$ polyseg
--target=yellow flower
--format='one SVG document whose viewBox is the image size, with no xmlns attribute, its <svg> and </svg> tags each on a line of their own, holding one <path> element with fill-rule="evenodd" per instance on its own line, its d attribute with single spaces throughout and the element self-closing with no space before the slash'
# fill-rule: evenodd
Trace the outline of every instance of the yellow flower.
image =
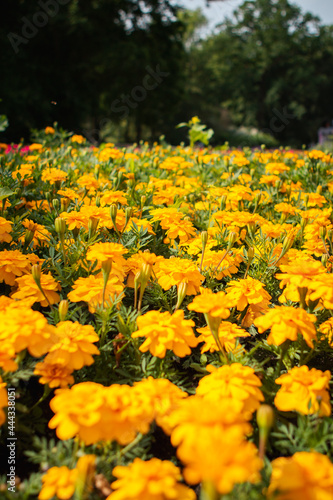
<svg viewBox="0 0 333 500">
<path fill-rule="evenodd" d="M 332 346 L 333 344 L 333 316 L 326 321 L 320 325 L 319 330 L 328 340 L 330 346 Z"/>
<path fill-rule="evenodd" d="M 139 458 L 135 458 L 132 464 L 128 466 L 118 466 L 113 469 L 113 475 L 119 479 L 110 484 L 115 491 L 108 496 L 106 500 L 176 500 L 195 500 L 196 498 L 194 491 L 179 482 L 182 478 L 179 468 L 169 461 L 153 458 L 145 462 Z"/>
<path fill-rule="evenodd" d="M 267 492 L 269 499 L 280 500 L 329 500 L 333 498 L 333 466 L 328 457 L 316 452 L 296 452 L 292 457 L 281 457 L 272 461 L 272 474 L 269 487 Z"/>
<path fill-rule="evenodd" d="M 287 299 L 298 303 L 300 299 L 298 288 L 310 288 L 314 280 L 327 271 L 319 261 L 308 261 L 304 266 L 304 261 L 300 260 L 286 265 L 281 265 L 280 268 L 283 274 L 276 274 L 275 277 L 279 280 L 281 280 L 280 288 L 286 287 L 283 293 L 279 298 L 279 302 L 283 302 Z"/>
<path fill-rule="evenodd" d="M 9 243 L 12 241 L 12 238 L 10 234 L 8 234 L 12 231 L 12 227 L 11 227 L 13 223 L 11 221 L 7 221 L 5 218 L 1 217 L 0 218 L 0 242 L 4 242 Z"/>
<path fill-rule="evenodd" d="M 92 382 L 85 382 L 75 385 L 70 389 L 57 389 L 55 397 L 50 401 L 50 406 L 55 415 L 49 422 L 49 427 L 56 430 L 58 438 L 64 440 L 77 436 L 88 445 L 102 440 L 107 441 L 115 440 L 122 445 L 127 444 L 134 440 L 138 432 L 144 434 L 148 432 L 150 425 L 154 418 L 154 409 L 151 403 L 151 399 L 142 392 L 130 386 L 114 384 L 108 387 Z"/>
<path fill-rule="evenodd" d="M 94 360 L 92 356 L 99 354 L 99 351 L 93 343 L 98 342 L 99 338 L 92 325 L 82 325 L 77 322 L 63 321 L 57 324 L 56 331 L 57 338 L 53 346 L 49 348 L 49 353 L 46 357 L 45 362 L 57 364 L 64 366 L 73 371 L 89 365 L 93 364 Z"/>
<path fill-rule="evenodd" d="M 71 138 L 71 142 L 75 142 L 79 144 L 84 144 L 86 141 L 85 137 L 84 137 L 81 135 L 74 134 Z"/>
<path fill-rule="evenodd" d="M 171 427 L 169 423 L 170 417 L 181 401 L 189 395 L 167 379 L 155 379 L 151 376 L 146 379 L 144 379 L 139 382 L 134 383 L 134 387 L 138 392 L 142 391 L 146 397 L 151 398 L 151 404 L 153 405 L 154 409 L 156 423 L 161 427 L 166 434 L 171 434 Z"/>
<path fill-rule="evenodd" d="M 239 337 L 247 337 L 251 335 L 243 329 L 232 323 L 226 321 L 222 321 L 219 326 L 218 335 L 221 344 L 226 352 L 233 352 L 236 347 L 236 342 Z M 208 352 L 206 351 L 213 352 L 218 350 L 216 342 L 208 326 L 201 328 L 197 329 L 197 332 L 201 334 L 197 341 L 206 343 L 201 347 L 201 353 Z"/>
<path fill-rule="evenodd" d="M 230 307 L 237 307 L 237 311 L 243 311 L 248 306 L 247 312 L 242 321 L 242 326 L 248 327 L 252 324 L 254 319 L 262 314 L 262 313 L 267 311 L 271 297 L 268 292 L 264 289 L 264 285 L 257 280 L 250 277 L 245 278 L 247 279 L 241 279 L 237 281 L 230 281 L 227 286 L 227 299 L 230 303 Z"/>
<path fill-rule="evenodd" d="M 316 320 L 316 316 L 308 313 L 304 309 L 282 306 L 276 306 L 262 316 L 255 319 L 254 323 L 260 333 L 262 333 L 268 329 L 271 329 L 270 333 L 267 339 L 268 344 L 280 345 L 288 339 L 293 341 L 297 340 L 299 333 L 303 336 L 308 346 L 313 348 L 313 340 L 316 339 L 316 330 L 313 324 Z"/>
<path fill-rule="evenodd" d="M 235 252 L 231 253 L 231 252 L 225 255 L 225 251 L 214 251 L 206 249 L 204 254 L 203 265 L 203 269 L 209 269 L 216 279 L 219 280 L 226 276 L 231 277 L 231 274 L 234 274 L 238 272 L 238 268 L 243 259 L 241 255 Z M 202 254 L 198 254 L 198 263 L 201 263 Z"/>
<path fill-rule="evenodd" d="M 192 353 L 190 347 L 196 347 L 199 341 L 195 336 L 192 328 L 196 324 L 191 320 L 184 320 L 184 310 L 178 310 L 172 315 L 168 312 L 150 311 L 137 319 L 138 331 L 132 333 L 132 338 L 146 337 L 145 341 L 140 347 L 140 351 L 145 352 L 149 351 L 156 357 L 164 358 L 167 349 L 172 350 L 178 357 L 183 357 Z"/>
<path fill-rule="evenodd" d="M 34 371 L 34 375 L 40 375 L 39 383 L 44 384 L 48 384 L 50 388 L 61 387 L 66 387 L 70 385 L 74 384 L 74 378 L 72 375 L 73 370 L 67 367 L 60 364 L 55 364 L 51 362 L 44 360 L 44 361 L 36 364 Z"/>
<path fill-rule="evenodd" d="M 56 168 L 47 168 L 43 170 L 42 177 L 41 176 L 42 181 L 51 183 L 60 182 L 66 180 L 68 174 L 64 171 L 60 169 Z"/>
<path fill-rule="evenodd" d="M 274 402 L 276 407 L 282 411 L 296 411 L 302 414 L 307 415 L 317 413 L 321 416 L 329 416 L 331 412 L 330 397 L 328 392 L 331 375 L 330 371 L 323 372 L 314 368 L 310 369 L 305 365 L 292 369 L 278 378 L 275 382 L 282 386 L 277 393 Z"/>
<path fill-rule="evenodd" d="M 55 129 L 53 127 L 49 126 L 47 126 L 44 131 L 46 135 L 47 134 L 51 134 L 51 135 L 55 133 Z"/>
<path fill-rule="evenodd" d="M 260 389 L 261 385 L 260 379 L 256 376 L 253 368 L 236 363 L 229 365 L 225 365 L 217 369 L 211 366 L 207 366 L 207 370 L 211 371 L 210 375 L 203 377 L 200 381 L 197 389 L 196 394 L 208 400 L 218 400 L 226 398 L 241 402 L 245 414 L 251 414 L 259 408 L 260 402 L 264 401 L 264 397 Z"/>
<path fill-rule="evenodd" d="M 254 445 L 245 441 L 244 435 L 250 431 L 251 427 L 246 421 L 241 402 L 235 399 L 206 400 L 198 396 L 192 396 L 180 403 L 178 408 L 171 414 L 170 424 L 173 428 L 171 439 L 172 444 L 177 447 L 177 455 L 185 465 L 184 476 L 188 483 L 193 484 L 201 482 L 212 482 L 219 493 L 227 493 L 231 491 L 235 484 L 248 481 L 253 482 L 258 481 L 260 477 L 258 473 L 262 465 Z"/>
<path fill-rule="evenodd" d="M 25 304 L 14 301 L 6 307 L 5 311 L 1 313 L 0 332 L 0 342 L 10 343 L 14 348 L 17 353 L 27 348 L 30 354 L 35 357 L 40 357 L 47 352 L 54 342 L 55 334 L 56 330 L 54 326 L 48 324 L 46 318 L 39 312 L 33 310 Z"/>
<path fill-rule="evenodd" d="M 78 473 L 77 469 L 72 469 L 72 470 L 65 466 L 55 467 L 50 468 L 47 472 L 42 478 L 43 485 L 41 490 L 38 496 L 38 500 L 47 500 L 51 499 L 55 496 L 61 500 L 69 500 L 73 495 L 75 491 L 75 486 Z"/>
<path fill-rule="evenodd" d="M 108 261 L 112 263 L 111 275 L 117 276 L 120 281 L 123 281 L 126 273 L 124 269 L 126 261 L 122 255 L 128 251 L 121 244 L 109 242 L 104 243 L 100 242 L 101 243 L 96 243 L 90 247 L 87 253 L 87 260 L 92 262 L 96 261 L 98 262 L 97 269 L 101 267 L 103 263 Z"/>
<path fill-rule="evenodd" d="M 8 371 L 15 371 L 18 369 L 18 365 L 15 361 L 16 353 L 13 344 L 12 344 L 10 339 L 3 339 L 5 340 L 0 340 L 0 366 L 5 372 Z"/>
<path fill-rule="evenodd" d="M 221 291 L 222 292 L 213 293 L 208 289 L 201 289 L 202 293 L 194 298 L 193 302 L 188 305 L 188 309 L 198 312 L 206 313 L 214 318 L 227 319 L 230 314 L 229 308 L 233 307 L 232 306 L 225 293 Z"/>
<path fill-rule="evenodd" d="M 8 396 L 6 388 L 5 390 L 6 385 L 7 384 L 2 381 L 2 379 L 0 375 L 0 427 L 6 421 L 6 417 L 5 413 L 2 409 L 8 406 Z"/>
<path fill-rule="evenodd" d="M 155 274 L 161 287 L 165 290 L 169 290 L 172 286 L 176 285 L 177 287 L 182 283 L 186 283 L 186 295 L 196 295 L 204 278 L 197 269 L 197 265 L 193 262 L 187 259 L 175 257 L 169 259 L 165 259 L 158 262 L 155 267 Z"/>
<path fill-rule="evenodd" d="M 41 306 L 47 307 L 60 301 L 60 297 L 57 291 L 61 290 L 60 284 L 56 282 L 51 273 L 45 274 L 41 273 L 40 282 L 44 294 L 43 294 L 33 278 L 32 274 L 27 274 L 16 279 L 16 283 L 18 284 L 18 290 L 10 295 L 15 299 L 31 299 L 31 303 L 40 302 Z"/>
<path fill-rule="evenodd" d="M 5 250 L 0 252 L 0 282 L 4 282 L 9 285 L 14 286 L 16 278 L 24 274 L 29 273 L 30 267 L 30 262 L 28 256 L 22 253 L 18 250 Z"/>
<path fill-rule="evenodd" d="M 97 307 L 102 305 L 104 284 L 103 276 L 100 274 L 96 276 L 92 275 L 86 278 L 81 277 L 76 280 L 73 285 L 73 290 L 68 295 L 68 299 L 73 302 L 78 302 L 83 301 L 88 303 L 89 311 L 94 313 Z M 122 293 L 124 286 L 120 284 L 117 276 L 110 276 L 107 283 L 105 293 L 105 302 L 104 306 L 112 307 L 112 302 L 116 294 L 119 295 Z"/>
</svg>

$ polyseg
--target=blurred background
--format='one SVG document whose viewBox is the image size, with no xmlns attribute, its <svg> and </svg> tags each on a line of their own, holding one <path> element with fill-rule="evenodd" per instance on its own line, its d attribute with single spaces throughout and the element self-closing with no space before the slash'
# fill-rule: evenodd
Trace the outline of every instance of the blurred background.
<svg viewBox="0 0 333 500">
<path fill-rule="evenodd" d="M 83 135 L 94 144 L 107 141 L 123 144 L 141 140 L 156 141 L 163 135 L 168 143 L 175 144 L 186 139 L 186 131 L 174 127 L 196 115 L 215 132 L 212 144 L 221 144 L 227 141 L 233 146 L 255 146 L 265 142 L 268 146 L 287 145 L 294 147 L 314 145 L 330 132 L 333 114 L 333 0 L 247 0 L 138 0 L 10 0 L 1 21 L 0 82 L 0 114 L 7 117 L 9 125 L 0 132 L 0 142 L 17 142 L 22 138 L 29 140 L 31 129 L 39 129 L 57 122 L 61 127 Z"/>
</svg>

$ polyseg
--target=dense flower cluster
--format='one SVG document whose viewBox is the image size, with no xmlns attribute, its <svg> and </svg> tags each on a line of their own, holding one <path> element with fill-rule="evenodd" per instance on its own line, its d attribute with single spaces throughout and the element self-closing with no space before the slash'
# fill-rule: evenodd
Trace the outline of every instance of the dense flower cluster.
<svg viewBox="0 0 333 500">
<path fill-rule="evenodd" d="M 226 145 L 218 149 L 143 144 L 119 148 L 110 142 L 91 147 L 83 136 L 67 134 L 55 125 L 37 134 L 35 143 L 25 147 L 0 144 L 0 156 L 3 181 L 0 220 L 0 425 L 4 426 L 1 441 L 10 429 L 7 388 L 16 389 L 17 463 L 32 459 L 36 473 L 15 478 L 20 495 L 35 495 L 40 480 L 39 500 L 79 498 L 84 499 L 195 500 L 197 491 L 202 498 L 232 497 L 249 498 L 329 500 L 332 496 L 331 393 L 333 330 L 333 157 L 327 152 L 317 151 L 231 149 Z M 92 446 L 96 457 L 85 454 L 85 446 Z M 195 116 L 188 126 L 201 123 Z"/>
</svg>

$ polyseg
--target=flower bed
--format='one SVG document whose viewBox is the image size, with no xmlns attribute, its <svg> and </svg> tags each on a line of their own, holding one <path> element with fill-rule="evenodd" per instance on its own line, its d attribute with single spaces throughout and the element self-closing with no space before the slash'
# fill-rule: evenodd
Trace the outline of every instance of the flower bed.
<svg viewBox="0 0 333 500">
<path fill-rule="evenodd" d="M 330 392 L 333 337 L 333 227 L 332 223 L 333 157 L 320 151 L 257 150 L 201 149 L 142 144 L 120 149 L 107 142 L 98 148 L 87 145 L 83 137 L 48 128 L 28 147 L 1 145 L 0 232 L 0 371 L 0 430 L 3 449 L 0 489 L 4 498 L 51 499 L 167 500 L 267 499 L 333 499 L 332 433 Z"/>
</svg>

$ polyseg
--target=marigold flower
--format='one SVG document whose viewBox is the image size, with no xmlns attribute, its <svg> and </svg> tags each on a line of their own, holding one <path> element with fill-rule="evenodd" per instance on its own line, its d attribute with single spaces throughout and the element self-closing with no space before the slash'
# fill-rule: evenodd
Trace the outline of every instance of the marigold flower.
<svg viewBox="0 0 333 500">
<path fill-rule="evenodd" d="M 170 423 L 174 428 L 171 435 L 171 443 L 177 447 L 177 454 L 185 465 L 184 476 L 188 483 L 195 484 L 201 481 L 212 482 L 219 493 L 227 493 L 231 491 L 235 484 L 248 481 L 255 482 L 259 480 L 259 470 L 262 464 L 254 445 L 245 441 L 244 434 L 249 432 L 251 428 L 246 421 L 241 402 L 235 399 L 206 400 L 197 396 L 192 396 L 180 403 L 178 408 L 171 414 Z"/>
<path fill-rule="evenodd" d="M 145 462 L 139 458 L 135 458 L 132 464 L 128 466 L 118 466 L 113 469 L 113 475 L 119 479 L 110 484 L 115 491 L 108 496 L 106 500 L 175 500 L 195 500 L 196 498 L 194 491 L 179 482 L 182 479 L 179 468 L 169 461 L 153 458 Z"/>
<path fill-rule="evenodd" d="M 56 330 L 54 326 L 48 324 L 46 318 L 39 312 L 33 310 L 25 304 L 13 301 L 12 304 L 8 305 L 5 310 L 1 315 L 0 330 L 0 342 L 11 343 L 17 353 L 27 348 L 30 354 L 35 357 L 40 357 L 45 354 L 54 342 Z"/>
<path fill-rule="evenodd" d="M 98 342 L 99 338 L 92 325 L 82 325 L 78 322 L 62 321 L 57 324 L 56 331 L 57 338 L 53 346 L 49 348 L 49 353 L 45 359 L 45 363 L 52 363 L 67 367 L 70 370 L 75 370 L 80 369 L 84 366 L 88 366 L 93 364 L 94 360 L 92 356 L 99 354 L 99 351 L 93 343 Z"/>
<path fill-rule="evenodd" d="M 205 290 L 205 292 L 198 295 L 193 299 L 193 302 L 188 305 L 188 309 L 198 312 L 206 313 L 214 318 L 227 319 L 230 314 L 229 308 L 233 307 L 224 292 L 211 293 L 210 289 L 202 289 L 201 291 Z"/>
<path fill-rule="evenodd" d="M 47 168 L 43 170 L 42 177 L 42 181 L 52 183 L 57 182 L 65 181 L 68 175 L 67 173 L 57 168 Z"/>
<path fill-rule="evenodd" d="M 259 408 L 260 402 L 264 401 L 264 396 L 259 388 L 262 385 L 260 380 L 255 374 L 254 369 L 237 363 L 233 363 L 230 365 L 225 365 L 217 369 L 211 366 L 206 367 L 212 373 L 204 377 L 200 380 L 196 393 L 197 395 L 201 396 L 205 399 L 216 399 L 231 398 L 242 403 L 245 414 L 251 414 Z"/>
<path fill-rule="evenodd" d="M 239 337 L 247 337 L 251 335 L 243 329 L 239 327 L 235 324 L 227 321 L 222 321 L 219 326 L 218 332 L 218 336 L 221 344 L 226 352 L 233 352 L 236 347 L 236 342 Z M 201 342 L 205 342 L 201 349 L 201 353 L 208 352 L 206 351 L 213 352 L 218 350 L 216 342 L 208 326 L 201 328 L 197 329 L 197 332 L 201 334 L 197 341 Z"/>
<path fill-rule="evenodd" d="M 0 366 L 5 372 L 8 371 L 13 372 L 11 371 L 16 371 L 18 369 L 18 365 L 15 361 L 16 353 L 13 344 L 12 344 L 10 339 L 8 340 L 5 339 L 0 341 Z"/>
<path fill-rule="evenodd" d="M 13 223 L 11 221 L 7 221 L 4 217 L 0 217 L 0 242 L 4 242 L 9 243 L 12 241 L 12 238 L 10 234 L 8 234 L 12 231 L 12 227 L 11 227 Z"/>
<path fill-rule="evenodd" d="M 77 481 L 78 472 L 76 469 L 72 469 L 72 470 L 65 466 L 55 467 L 50 468 L 42 478 L 43 485 L 41 490 L 38 496 L 38 500 L 49 500 L 55 496 L 61 500 L 69 500 L 73 495 L 75 491 L 76 479 Z"/>
<path fill-rule="evenodd" d="M 315 499 L 322 500 L 328 500 L 333 498 L 333 465 L 327 456 L 321 454 L 316 452 L 304 452 L 296 452 L 292 457 L 281 457 L 272 461 L 272 472 L 270 484 L 267 492 L 269 499 L 274 498 L 274 500 L 300 499 L 309 500 Z"/>
<path fill-rule="evenodd" d="M 316 316 L 308 313 L 304 309 L 282 306 L 276 306 L 262 316 L 255 319 L 254 323 L 260 333 L 262 333 L 268 329 L 271 329 L 270 333 L 267 339 L 268 344 L 280 345 L 288 339 L 293 341 L 297 340 L 299 334 L 301 334 L 309 347 L 313 348 L 313 340 L 316 339 L 316 330 L 313 323 L 316 321 Z"/>
<path fill-rule="evenodd" d="M 178 404 L 189 395 L 167 379 L 155 379 L 151 376 L 146 379 L 144 379 L 139 382 L 134 383 L 134 386 L 137 391 L 142 391 L 146 397 L 150 397 L 154 410 L 156 423 L 161 427 L 166 434 L 171 434 L 171 427 L 169 421 L 172 417 L 173 411 L 180 405 Z"/>
<path fill-rule="evenodd" d="M 83 301 L 88 303 L 88 307 L 90 312 L 94 313 L 97 307 L 102 305 L 103 299 L 104 282 L 102 274 L 100 274 L 96 276 L 92 275 L 86 278 L 81 277 L 76 280 L 73 285 L 73 290 L 68 295 L 68 299 L 73 302 L 78 302 Z M 116 294 L 119 295 L 123 290 L 124 286 L 120 284 L 117 276 L 110 276 L 107 283 L 105 291 L 105 302 L 104 306 L 112 307 L 112 302 Z"/>
<path fill-rule="evenodd" d="M 0 252 L 0 282 L 4 282 L 9 285 L 14 286 L 16 278 L 24 274 L 29 273 L 30 266 L 30 262 L 28 256 L 23 254 L 18 250 L 5 250 Z"/>
<path fill-rule="evenodd" d="M 72 375 L 72 369 L 62 365 L 53 363 L 46 360 L 36 364 L 34 371 L 34 375 L 40 375 L 39 383 L 44 384 L 48 384 L 50 388 L 61 387 L 66 387 L 70 385 L 74 384 L 74 378 Z"/>
<path fill-rule="evenodd" d="M 70 389 L 57 389 L 55 397 L 50 401 L 50 406 L 55 415 L 49 422 L 49 427 L 56 430 L 58 438 L 64 440 L 77 436 L 88 445 L 103 440 L 114 440 L 123 445 L 130 443 L 139 431 L 143 434 L 148 432 L 150 425 L 154 418 L 154 409 L 149 398 L 135 388 L 125 385 L 112 384 L 109 388 L 93 382 L 85 382 L 75 385 Z"/>
<path fill-rule="evenodd" d="M 314 368 L 310 369 L 305 365 L 299 367 L 295 367 L 279 377 L 275 382 L 282 386 L 277 393 L 274 402 L 276 407 L 282 411 L 296 411 L 304 415 L 319 413 L 319 416 L 329 416 L 331 413 L 331 409 L 329 391 L 329 382 L 331 378 L 331 374 L 328 370 L 323 372 Z"/>
<path fill-rule="evenodd" d="M 241 325 L 247 327 L 252 325 L 254 319 L 262 314 L 262 313 L 267 311 L 271 297 L 269 293 L 264 289 L 264 285 L 259 281 L 248 276 L 246 279 L 241 279 L 237 281 L 230 281 L 227 286 L 227 299 L 230 303 L 230 307 L 237 307 L 237 311 L 243 311 L 248 305 L 249 307 Z"/>
<path fill-rule="evenodd" d="M 6 417 L 5 413 L 2 409 L 8 406 L 8 396 L 6 388 L 5 390 L 6 385 L 0 375 L 0 427 L 6 421 Z"/>
<path fill-rule="evenodd" d="M 326 270 L 320 262 L 315 260 L 307 262 L 305 267 L 303 260 L 284 265 L 281 265 L 280 268 L 282 272 L 281 274 L 276 274 L 275 277 L 279 280 L 281 280 L 280 288 L 286 287 L 283 293 L 279 298 L 279 302 L 284 302 L 286 299 L 295 302 L 299 302 L 300 298 L 298 288 L 310 288 L 314 280 L 320 275 L 326 273 Z"/>
<path fill-rule="evenodd" d="M 181 283 L 187 283 L 186 291 L 186 295 L 196 295 L 198 292 L 201 284 L 204 279 L 204 276 L 200 274 L 195 263 L 189 260 L 176 257 L 168 259 L 165 259 L 158 262 L 155 267 L 155 273 L 159 284 L 164 290 L 168 290 L 175 285 L 178 287 Z"/>
<path fill-rule="evenodd" d="M 123 245 L 117 243 L 107 242 L 105 243 L 101 242 L 95 244 L 90 247 L 87 253 L 87 261 L 98 261 L 97 269 L 102 267 L 103 262 L 112 261 L 112 266 L 111 275 L 117 276 L 120 281 L 124 281 L 123 280 L 126 274 L 124 268 L 126 265 L 126 261 L 122 255 L 127 252 Z"/>
<path fill-rule="evenodd" d="M 41 287 L 44 293 L 41 291 L 31 273 L 15 279 L 18 286 L 17 291 L 11 294 L 11 297 L 15 299 L 31 299 L 31 303 L 40 302 L 41 306 L 47 307 L 60 301 L 60 297 L 57 291 L 61 290 L 60 283 L 56 282 L 51 273 L 45 274 L 41 273 L 40 282 Z"/>
<path fill-rule="evenodd" d="M 196 347 L 199 341 L 195 336 L 192 328 L 196 324 L 191 320 L 184 320 L 184 310 L 178 310 L 172 315 L 168 312 L 150 311 L 137 319 L 138 331 L 132 333 L 132 338 L 146 337 L 145 342 L 139 347 L 140 351 L 145 352 L 149 351 L 156 357 L 164 358 L 167 349 L 172 350 L 178 357 L 183 357 L 192 353 L 190 347 Z"/>
</svg>

